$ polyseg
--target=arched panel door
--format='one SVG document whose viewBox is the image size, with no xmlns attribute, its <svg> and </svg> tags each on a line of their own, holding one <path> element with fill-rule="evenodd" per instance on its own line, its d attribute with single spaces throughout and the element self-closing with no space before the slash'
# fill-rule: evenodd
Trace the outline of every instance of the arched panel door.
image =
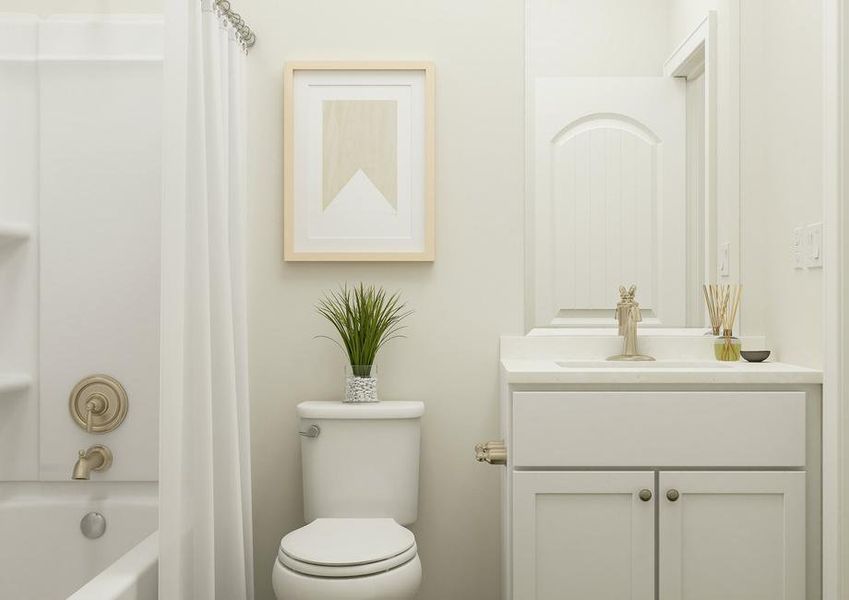
<svg viewBox="0 0 849 600">
<path fill-rule="evenodd" d="M 636 283 L 646 325 L 676 327 L 685 326 L 686 208 L 684 177 L 685 153 L 685 110 L 683 85 L 670 78 L 544 78 L 536 81 L 534 121 L 532 201 L 534 220 L 534 325 L 612 325 L 618 286 Z"/>
</svg>

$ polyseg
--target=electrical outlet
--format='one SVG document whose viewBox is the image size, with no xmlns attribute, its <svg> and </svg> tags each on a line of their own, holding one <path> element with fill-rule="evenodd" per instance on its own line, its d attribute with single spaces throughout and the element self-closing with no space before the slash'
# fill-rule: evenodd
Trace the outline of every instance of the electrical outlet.
<svg viewBox="0 0 849 600">
<path fill-rule="evenodd" d="M 718 266 L 719 276 L 724 277 L 728 277 L 730 274 L 730 243 L 727 242 L 720 245 L 719 252 L 719 264 Z"/>
<path fill-rule="evenodd" d="M 803 239 L 805 235 L 805 227 L 797 227 L 793 229 L 792 252 L 795 269 L 803 269 L 806 264 L 806 245 Z"/>
<path fill-rule="evenodd" d="M 807 226 L 805 233 L 806 259 L 806 266 L 809 268 L 822 268 L 823 262 L 822 223 L 815 223 Z"/>
</svg>

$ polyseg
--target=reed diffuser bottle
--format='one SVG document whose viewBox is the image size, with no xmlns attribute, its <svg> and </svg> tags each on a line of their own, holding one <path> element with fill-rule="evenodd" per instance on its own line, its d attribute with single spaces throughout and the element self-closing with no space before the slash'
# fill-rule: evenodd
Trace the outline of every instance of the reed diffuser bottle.
<svg viewBox="0 0 849 600">
<path fill-rule="evenodd" d="M 738 337 L 734 337 L 732 331 L 740 301 L 742 289 L 740 285 L 734 284 L 711 284 L 704 286 L 705 298 L 711 322 L 712 332 L 716 335 L 722 330 L 722 335 L 718 335 L 714 344 L 714 354 L 716 359 L 720 361 L 740 361 L 741 343 Z"/>
<path fill-rule="evenodd" d="M 716 359 L 720 361 L 740 361 L 741 343 L 739 338 L 735 337 L 730 329 L 723 330 L 723 335 L 716 338 L 714 345 L 714 354 Z"/>
</svg>

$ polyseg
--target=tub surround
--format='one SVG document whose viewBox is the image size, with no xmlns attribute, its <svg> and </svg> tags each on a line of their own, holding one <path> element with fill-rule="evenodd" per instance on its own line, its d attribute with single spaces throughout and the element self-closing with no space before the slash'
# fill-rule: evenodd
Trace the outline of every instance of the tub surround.
<svg viewBox="0 0 849 600">
<path fill-rule="evenodd" d="M 94 373 L 109 373 L 122 382 L 132 403 L 130 416 L 120 429 L 99 439 L 115 452 L 116 464 L 101 477 L 110 481 L 154 481 L 158 478 L 160 243 L 161 111 L 150 107 L 161 105 L 163 28 L 161 15 L 56 15 L 48 17 L 0 15 L 0 75 L 4 92 L 0 101 L 0 162 L 7 177 L 0 176 L 0 275 L 5 285 L 0 307 L 0 418 L 5 430 L 0 439 L 0 481 L 68 481 L 77 451 L 88 447 L 95 441 L 69 417 L 67 400 L 77 381 Z"/>
<path fill-rule="evenodd" d="M 162 16 L 126 16 L 1 14 L 0 19 L 0 79 L 4 84 L 0 100 L 0 197 L 0 278 L 3 282 L 0 315 L 0 455 L 0 599 L 35 600 L 66 598 L 95 578 L 100 580 L 91 593 L 72 597 L 102 600 L 145 600 L 156 597 L 156 582 L 150 583 L 150 560 L 145 573 L 130 571 L 126 560 L 110 568 L 114 561 L 156 531 L 158 518 L 159 304 L 160 119 L 160 100 L 163 35 Z M 123 382 L 134 406 L 122 429 L 99 437 L 96 417 L 87 432 L 83 402 L 83 422 L 75 424 L 68 411 L 69 394 L 81 377 L 100 372 L 112 373 Z M 99 481 L 70 481 L 77 452 L 98 442 L 114 450 L 116 462 L 109 471 L 96 474 Z M 108 464 L 107 455 L 90 454 L 80 462 L 76 475 L 87 479 L 89 469 Z M 81 521 L 90 514 L 107 528 L 95 540 L 85 537 Z M 23 10 L 54 13 L 74 9 L 75 2 L 56 2 L 53 11 L 30 1 Z M 148 560 L 157 550 L 155 539 L 145 545 Z M 115 586 L 118 570 L 126 584 Z"/>
<path fill-rule="evenodd" d="M 8 373 L 6 374 L 0 374 L 0 393 L 5 395 L 14 394 L 26 391 L 30 389 L 32 385 L 32 379 L 29 375 L 17 373 Z"/>
<path fill-rule="evenodd" d="M 0 245 L 11 243 L 21 242 L 29 239 L 32 234 L 32 230 L 29 225 L 9 222 L 0 222 Z"/>
</svg>

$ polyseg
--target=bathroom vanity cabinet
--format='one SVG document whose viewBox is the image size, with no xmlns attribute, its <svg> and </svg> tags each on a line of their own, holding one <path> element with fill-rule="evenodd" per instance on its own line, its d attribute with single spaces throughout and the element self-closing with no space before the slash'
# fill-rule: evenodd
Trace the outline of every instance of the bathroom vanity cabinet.
<svg viewBox="0 0 849 600">
<path fill-rule="evenodd" d="M 820 391 L 818 372 L 773 363 L 769 366 L 740 365 L 742 371 L 698 369 L 688 373 L 661 367 L 594 370 L 541 368 L 540 362 L 502 360 L 502 432 L 508 455 L 503 476 L 504 597 L 509 600 L 599 599 L 666 600 L 815 600 L 821 598 Z"/>
<path fill-rule="evenodd" d="M 630 598 L 636 600 L 654 600 L 656 588 L 660 598 L 805 599 L 805 474 L 801 472 L 574 471 L 570 472 L 516 471 L 513 475 L 513 598 L 532 599 L 577 598 Z"/>
</svg>

